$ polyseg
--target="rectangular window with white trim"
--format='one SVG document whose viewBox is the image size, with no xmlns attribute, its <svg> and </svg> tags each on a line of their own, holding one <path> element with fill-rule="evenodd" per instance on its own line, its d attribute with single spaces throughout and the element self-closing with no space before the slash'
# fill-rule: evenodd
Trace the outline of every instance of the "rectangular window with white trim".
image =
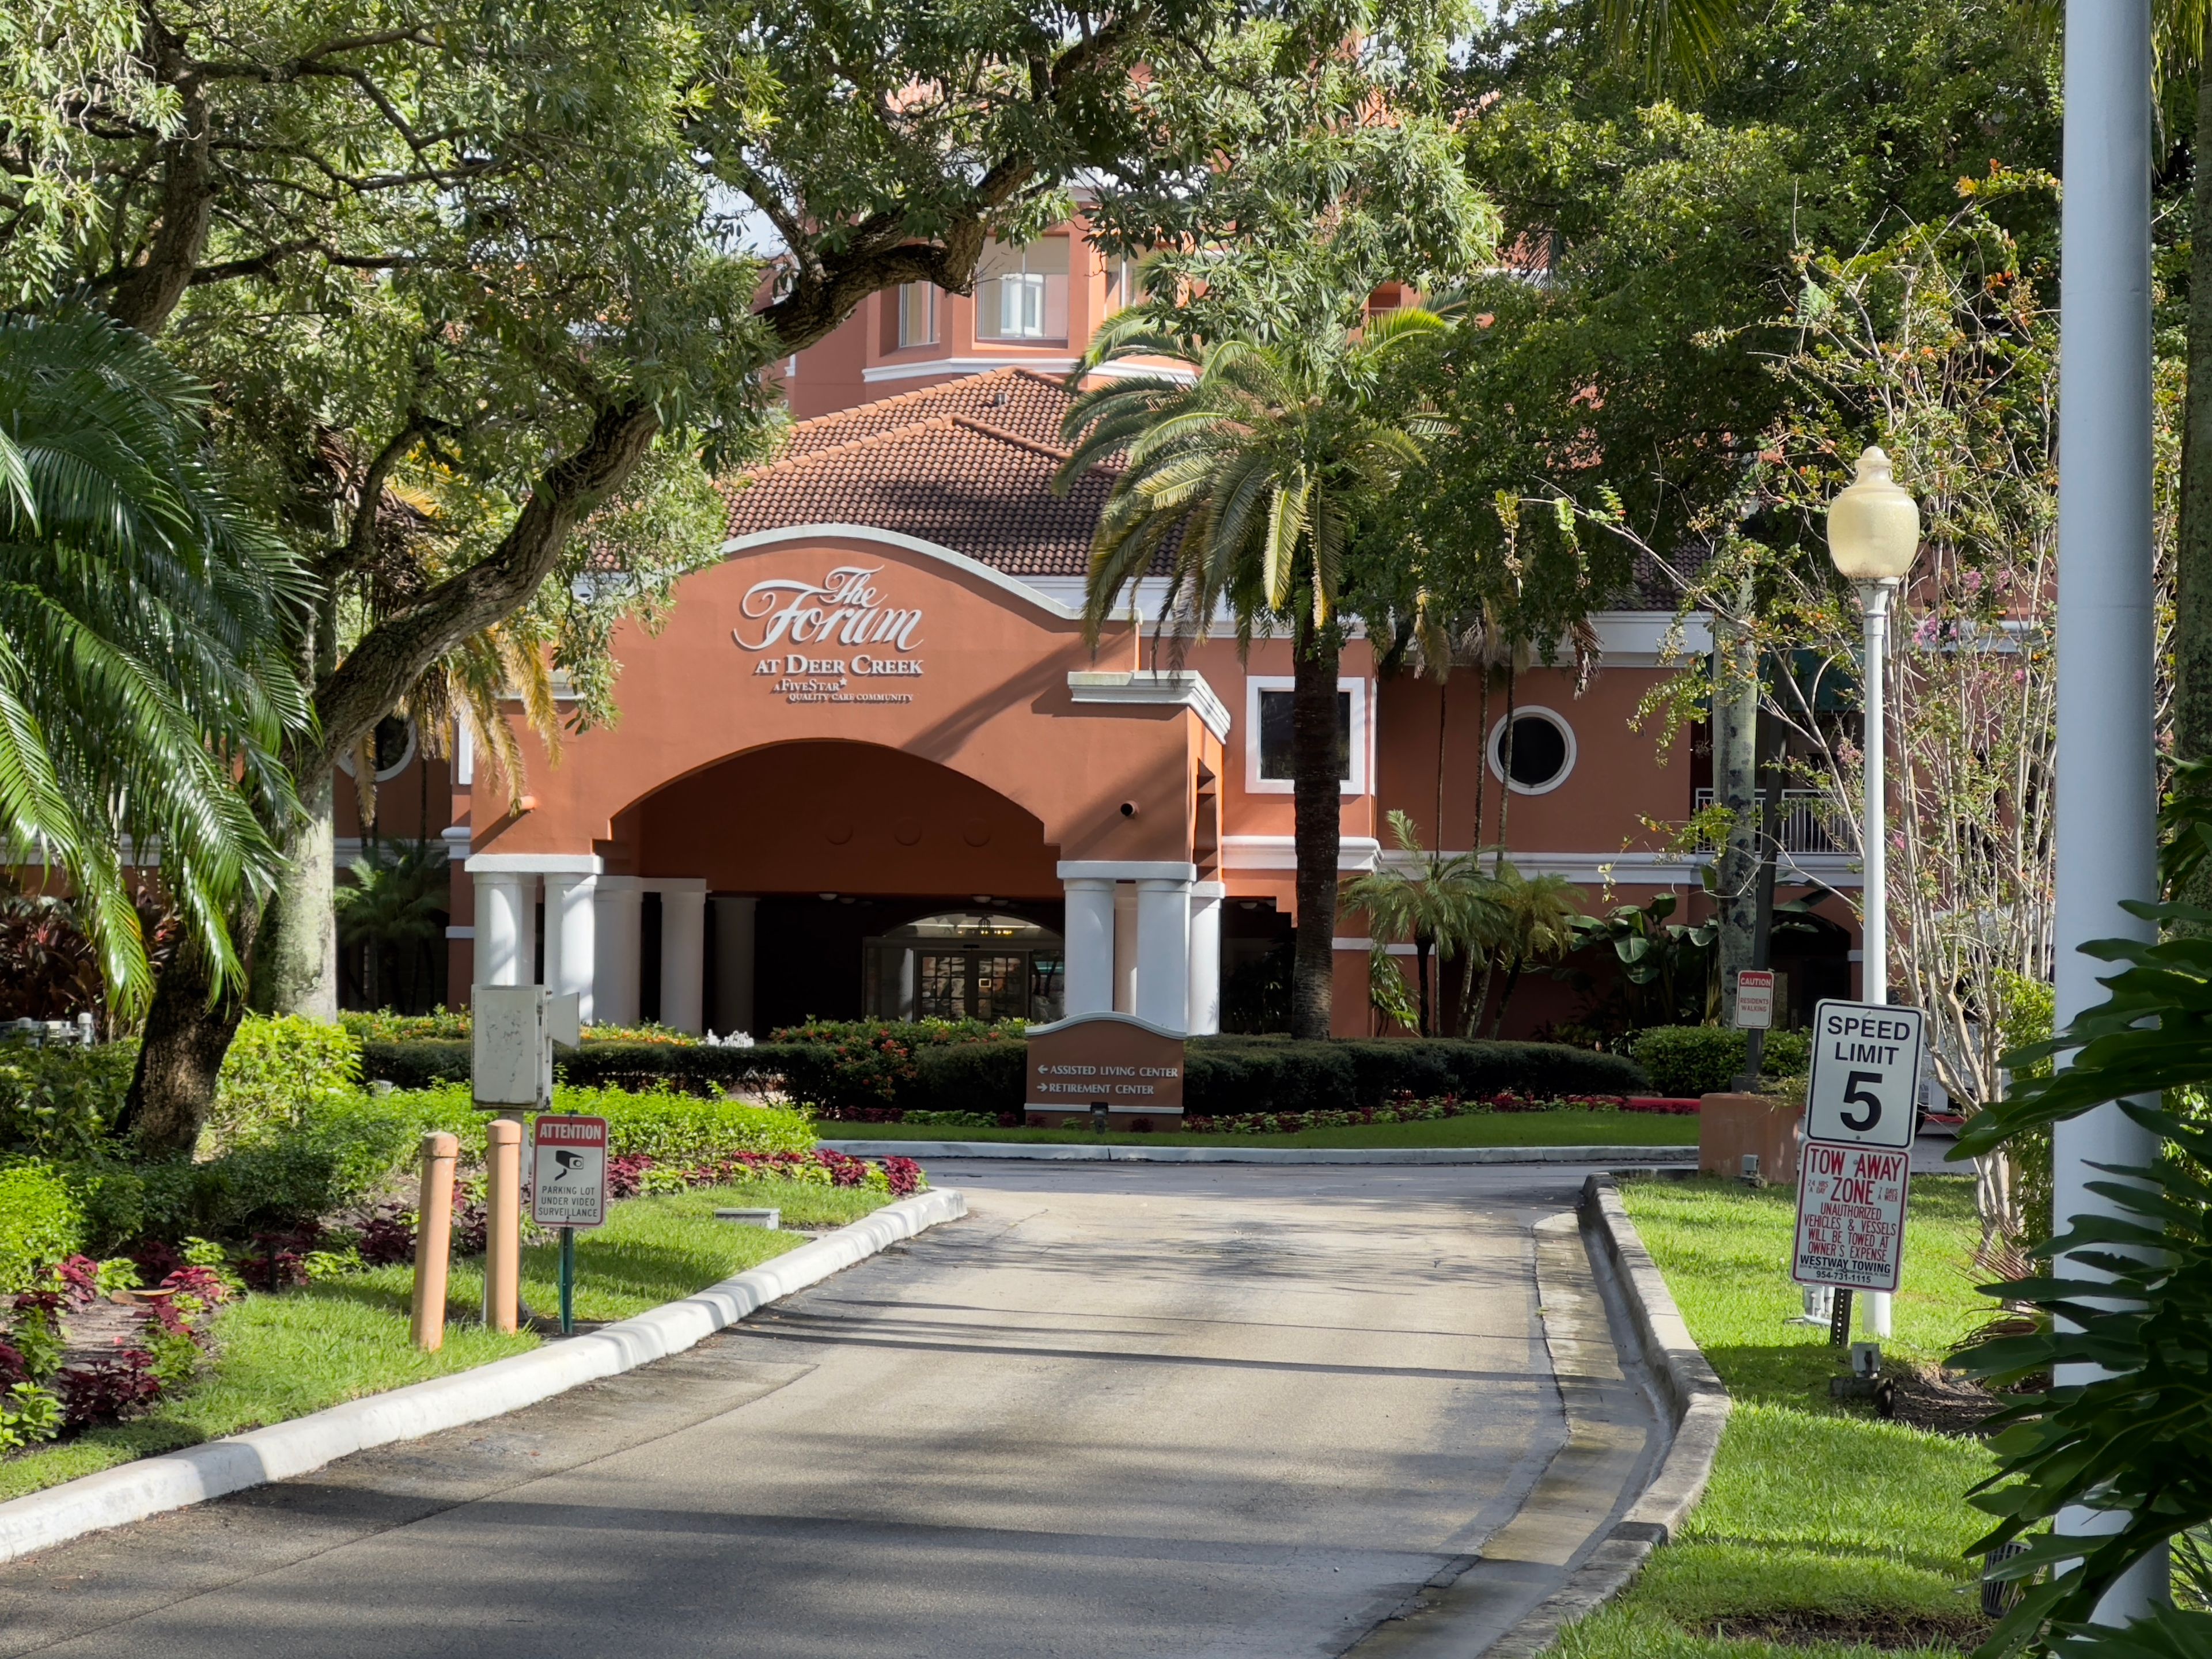
<svg viewBox="0 0 2212 1659">
<path fill-rule="evenodd" d="M 935 343 L 938 338 L 937 290 L 934 285 L 927 282 L 902 284 L 898 295 L 898 345 L 902 348 Z"/>
<path fill-rule="evenodd" d="M 1294 790 L 1293 726 L 1294 688 L 1290 678 L 1257 677 L 1247 681 L 1245 791 L 1249 793 L 1289 793 Z M 1366 794 L 1370 742 L 1367 684 L 1363 679 L 1340 679 L 1337 698 L 1338 731 L 1337 772 L 1343 794 Z"/>
<path fill-rule="evenodd" d="M 976 287 L 976 332 L 979 338 L 1001 340 L 1064 340 L 1067 334 L 1068 237 L 1048 236 L 1020 246 L 989 241 L 979 263 Z"/>
</svg>

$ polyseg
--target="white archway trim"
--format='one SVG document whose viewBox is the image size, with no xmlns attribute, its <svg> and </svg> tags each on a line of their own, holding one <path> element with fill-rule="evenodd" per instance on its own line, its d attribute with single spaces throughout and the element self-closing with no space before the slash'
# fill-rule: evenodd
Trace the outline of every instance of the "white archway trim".
<svg viewBox="0 0 2212 1659">
<path fill-rule="evenodd" d="M 1060 603 L 1018 579 L 945 545 L 866 525 L 822 522 L 757 532 L 727 539 L 719 550 L 725 557 L 757 549 L 797 542 L 831 538 L 866 541 L 928 556 L 985 582 L 1039 609 L 1058 621 L 1080 621 L 1082 611 Z"/>
<path fill-rule="evenodd" d="M 1187 1036 L 1186 1031 L 1162 1025 L 1125 1012 L 1103 1011 L 1087 1014 L 1070 1016 L 1056 1022 L 1028 1026 L 1026 1035 L 1031 1037 L 1046 1035 L 1081 1024 L 1107 1022 L 1126 1025 L 1159 1036 L 1181 1041 Z"/>
</svg>

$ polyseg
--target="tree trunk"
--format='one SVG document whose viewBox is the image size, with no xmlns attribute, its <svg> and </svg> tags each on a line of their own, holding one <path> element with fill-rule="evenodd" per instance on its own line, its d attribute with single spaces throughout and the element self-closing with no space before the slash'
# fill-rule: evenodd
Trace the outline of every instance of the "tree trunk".
<svg viewBox="0 0 2212 1659">
<path fill-rule="evenodd" d="M 1492 1041 L 1500 1037 L 1510 1001 L 1524 968 L 1526 957 L 1517 953 L 1513 958 L 1499 994 L 1498 1007 L 1488 1034 Z"/>
<path fill-rule="evenodd" d="M 1517 690 L 1517 665 L 1510 654 L 1507 665 L 1506 708 L 1499 757 L 1501 779 L 1497 851 L 1492 866 L 1493 873 L 1502 867 L 1507 851 Z M 1480 1034 L 1481 1014 L 1488 1005 L 1498 963 L 1495 951 L 1486 953 L 1480 982 L 1474 995 L 1472 1007 L 1463 1020 L 1463 1030 L 1469 1038 Z M 1486 773 L 1488 761 L 1486 741 L 1483 765 Z"/>
<path fill-rule="evenodd" d="M 1757 741 L 1759 690 L 1755 658 L 1740 632 L 1723 624 L 1717 629 L 1712 712 L 1713 762 L 1717 802 L 1732 815 L 1719 859 L 1715 897 L 1718 910 L 1717 957 L 1723 1024 L 1733 1024 L 1736 975 L 1754 963 L 1760 839 Z"/>
<path fill-rule="evenodd" d="M 214 1104 L 220 1069 L 246 1006 L 236 977 L 218 997 L 210 995 L 214 978 L 211 961 L 198 935 L 187 930 L 180 938 L 160 981 L 161 992 L 149 1009 L 136 1066 L 118 1128 L 134 1135 L 141 1147 L 150 1152 L 190 1153 Z M 258 916 L 249 909 L 233 918 L 232 935 L 241 957 L 251 952 L 258 927 Z"/>
<path fill-rule="evenodd" d="M 335 847 L 334 782 L 329 767 L 296 781 L 303 814 L 283 843 L 284 860 L 278 887 L 264 915 L 260 947 L 253 964 L 250 1000 L 257 1012 L 300 1015 L 334 1023 L 338 1014 L 337 961 L 333 899 Z"/>
<path fill-rule="evenodd" d="M 1430 942 L 1426 936 L 1416 933 L 1414 942 L 1416 954 L 1419 1006 L 1419 1035 L 1425 1038 L 1433 1035 L 1429 954 Z"/>
<path fill-rule="evenodd" d="M 1334 941 L 1339 887 L 1341 794 L 1338 676 L 1340 644 L 1334 629 L 1301 619 L 1295 647 L 1292 736 L 1297 914 L 1291 990 L 1291 1035 L 1298 1038 L 1326 1038 L 1332 1034 L 1334 994 Z"/>
<path fill-rule="evenodd" d="M 2184 760 L 2212 757 L 2212 52 L 2208 52 L 2200 82 L 2194 138 L 2193 223 L 2187 342 L 2187 373 L 2175 563 L 2176 615 L 2172 637 L 2176 672 L 2172 717 L 2174 754 Z M 2212 901 L 2212 871 L 2208 872 L 2183 898 L 2201 904 Z"/>
<path fill-rule="evenodd" d="M 1480 665 L 1481 683 L 1478 712 L 1477 790 L 1473 836 L 1470 843 L 1478 874 L 1486 821 L 1489 732 L 1487 715 L 1492 672 L 1486 658 Z M 1472 937 L 1466 943 L 1463 952 L 1457 1009 L 1459 1034 L 1463 1037 L 1474 1037 L 1478 1011 L 1473 1005 L 1477 958 L 1485 953 Z"/>
</svg>

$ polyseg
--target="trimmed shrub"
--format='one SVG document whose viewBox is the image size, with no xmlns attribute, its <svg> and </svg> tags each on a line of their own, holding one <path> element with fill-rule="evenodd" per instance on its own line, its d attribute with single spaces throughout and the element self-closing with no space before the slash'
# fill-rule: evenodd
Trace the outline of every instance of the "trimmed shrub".
<svg viewBox="0 0 2212 1659">
<path fill-rule="evenodd" d="M 27 1290 L 39 1269 L 80 1253 L 85 1242 L 84 1217 L 77 1198 L 58 1171 L 43 1164 L 23 1162 L 0 1168 L 0 1296 L 11 1296 Z"/>
<path fill-rule="evenodd" d="M 815 1125 L 805 1112 L 753 1105 L 726 1098 L 706 1099 L 670 1091 L 639 1093 L 568 1086 L 556 1091 L 556 1109 L 607 1117 L 611 1156 L 648 1156 L 661 1163 L 680 1163 L 744 1153 L 811 1152 L 816 1146 Z"/>
<path fill-rule="evenodd" d="M 44 1158 L 67 1159 L 90 1156 L 104 1140 L 119 1113 L 137 1060 L 137 1044 L 133 1041 L 96 1045 L 88 1048 L 70 1045 L 37 1048 L 19 1041 L 0 1043 L 0 1150 L 20 1151 Z"/>
<path fill-rule="evenodd" d="M 1637 1037 L 1633 1049 L 1636 1060 L 1649 1076 L 1653 1088 L 1662 1096 L 1692 1097 L 1729 1090 L 1744 1068 L 1747 1054 L 1747 1032 L 1719 1026 L 1668 1026 L 1647 1029 Z M 1801 1074 L 1810 1067 L 1810 1035 L 1800 1030 L 1768 1031 L 1762 1050 L 1761 1076 L 1778 1078 Z"/>
<path fill-rule="evenodd" d="M 248 1014 L 243 1018 L 221 1067 L 214 1108 L 204 1132 L 204 1146 L 214 1149 L 252 1144 L 298 1128 L 315 1106 L 332 1097 L 350 1095 L 360 1082 L 360 1043 L 342 1026 L 296 1016 L 264 1018 Z"/>
<path fill-rule="evenodd" d="M 789 1097 L 829 1115 L 951 1110 L 1019 1115 L 1024 1106 L 1024 1045 L 1012 1023 L 996 1029 L 976 1022 L 864 1022 L 799 1027 L 750 1048 L 599 1043 L 561 1056 L 556 1067 L 564 1085 L 715 1093 L 781 1078 Z M 1649 1087 L 1642 1071 L 1627 1058 L 1554 1044 L 1433 1039 L 1352 1039 L 1302 1042 L 1287 1037 L 1224 1036 L 1194 1038 L 1188 1042 L 1186 1109 L 1195 1115 L 1340 1109 L 1376 1106 L 1400 1094 L 1469 1097 L 1507 1092 L 1532 1097 L 1640 1093 Z M 368 1044 L 363 1060 L 370 1074 L 408 1088 L 467 1079 L 467 1043 Z"/>
<path fill-rule="evenodd" d="M 451 1084 L 466 1085 L 471 1078 L 471 1045 L 467 1039 L 423 1039 L 386 1040 L 371 1038 L 362 1042 L 361 1064 L 363 1078 L 392 1083 L 396 1089 L 410 1091 L 434 1089 Z"/>
<path fill-rule="evenodd" d="M 966 1042 L 922 1050 L 918 1059 L 918 1075 L 904 1112 L 909 1121 L 919 1113 L 947 1113 L 1020 1121 L 1025 1093 L 1026 1042 L 1012 1041 Z"/>
<path fill-rule="evenodd" d="M 1202 1115 L 1370 1109 L 1400 1096 L 1477 1097 L 1507 1093 L 1532 1097 L 1641 1093 L 1647 1086 L 1641 1070 L 1623 1057 L 1553 1044 L 1442 1039 L 1350 1039 L 1316 1042 L 1261 1036 L 1194 1038 L 1189 1044 L 1185 1095 L 1186 1113 Z"/>
</svg>

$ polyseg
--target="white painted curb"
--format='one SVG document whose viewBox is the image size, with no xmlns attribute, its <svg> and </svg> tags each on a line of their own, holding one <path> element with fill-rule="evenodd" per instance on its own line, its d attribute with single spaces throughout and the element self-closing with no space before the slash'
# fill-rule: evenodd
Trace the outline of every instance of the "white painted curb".
<svg viewBox="0 0 2212 1659">
<path fill-rule="evenodd" d="M 90 1533 L 315 1469 L 352 1453 L 491 1418 L 683 1351 L 757 1310 L 934 1225 L 967 1214 L 964 1194 L 951 1189 L 928 1191 L 890 1205 L 861 1219 L 697 1293 L 588 1333 L 479 1368 L 403 1387 L 270 1426 L 110 1469 L 0 1504 L 0 1561 L 10 1560 Z"/>
<path fill-rule="evenodd" d="M 1733 1401 L 1693 1338 L 1609 1178 L 1594 1174 L 1584 1183 L 1580 1215 L 1588 1248 L 1611 1268 L 1672 1437 L 1651 1483 L 1566 1583 L 1486 1650 L 1486 1659 L 1531 1659 L 1549 1650 L 1565 1628 L 1605 1605 L 1633 1581 L 1653 1550 L 1673 1539 L 1705 1490 Z"/>
<path fill-rule="evenodd" d="M 822 1146 L 856 1157 L 902 1156 L 931 1160 L 950 1159 L 1278 1164 L 1460 1165 L 1536 1164 L 1597 1165 L 1694 1164 L 1696 1148 L 1692 1146 L 1626 1146 L 1361 1148 L 1190 1147 L 1033 1142 L 837 1139 L 821 1141 Z"/>
</svg>

